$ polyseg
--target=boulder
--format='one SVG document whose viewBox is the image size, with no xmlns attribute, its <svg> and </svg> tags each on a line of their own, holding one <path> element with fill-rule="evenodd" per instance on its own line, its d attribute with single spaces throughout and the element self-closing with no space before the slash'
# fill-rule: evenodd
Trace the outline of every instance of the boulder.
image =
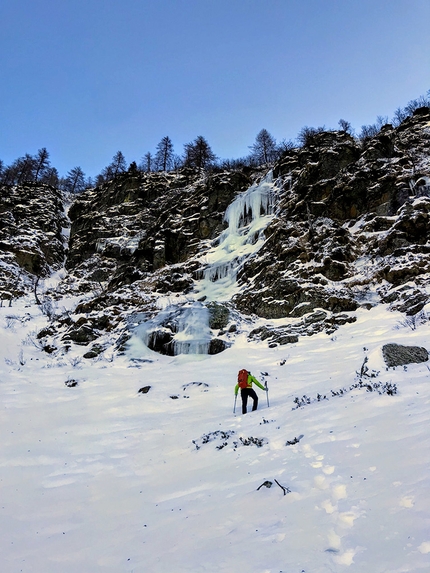
<svg viewBox="0 0 430 573">
<path fill-rule="evenodd" d="M 151 386 L 149 385 L 142 387 L 138 390 L 138 393 L 145 394 L 147 394 L 151 388 Z"/>
<path fill-rule="evenodd" d="M 227 347 L 228 349 L 229 345 L 227 342 L 223 340 L 218 338 L 215 338 L 211 340 L 209 345 L 208 354 L 213 355 L 223 352 Z"/>
<path fill-rule="evenodd" d="M 384 360 L 388 367 L 394 367 L 414 363 L 426 362 L 429 357 L 428 352 L 425 348 L 416 346 L 405 346 L 394 343 L 390 343 L 383 346 L 382 351 Z"/>
<path fill-rule="evenodd" d="M 70 340 L 80 345 L 87 345 L 91 342 L 98 338 L 99 335 L 92 329 L 90 325 L 87 324 L 83 324 L 79 326 L 75 325 L 71 327 L 63 338 L 63 340 Z"/>
</svg>

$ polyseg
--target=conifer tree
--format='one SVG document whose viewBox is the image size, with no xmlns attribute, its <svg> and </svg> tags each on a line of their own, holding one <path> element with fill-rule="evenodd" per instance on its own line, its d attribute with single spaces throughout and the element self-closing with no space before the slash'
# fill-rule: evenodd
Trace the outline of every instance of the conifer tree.
<svg viewBox="0 0 430 573">
<path fill-rule="evenodd" d="M 275 160 L 277 155 L 277 147 L 275 138 L 265 129 L 262 129 L 257 135 L 254 144 L 250 146 L 251 152 L 251 157 L 257 161 L 257 163 L 262 164 L 269 163 Z"/>
<path fill-rule="evenodd" d="M 49 154 L 46 148 L 42 148 L 38 150 L 35 160 L 35 171 L 34 180 L 37 184 L 39 176 L 43 177 L 43 176 L 49 168 L 50 166 L 49 158 Z"/>
<path fill-rule="evenodd" d="M 174 157 L 173 144 L 171 140 L 168 136 L 164 136 L 161 140 L 157 146 L 157 151 L 155 157 L 155 161 L 156 169 L 163 171 L 167 171 L 172 168 L 173 162 Z"/>
<path fill-rule="evenodd" d="M 84 190 L 86 186 L 85 175 L 82 169 L 78 166 L 70 170 L 67 175 L 64 181 L 64 189 L 71 193 L 76 193 L 80 192 Z"/>
<path fill-rule="evenodd" d="M 114 156 L 111 163 L 108 167 L 111 169 L 112 175 L 114 177 L 116 177 L 119 173 L 123 173 L 127 170 L 127 166 L 125 158 L 122 152 L 118 151 Z"/>
<path fill-rule="evenodd" d="M 205 138 L 203 136 L 199 136 L 192 142 L 184 145 L 184 165 L 187 167 L 203 168 L 204 169 L 210 166 L 216 160 L 216 156 L 213 152 Z"/>
<path fill-rule="evenodd" d="M 142 159 L 139 167 L 144 171 L 148 173 L 152 171 L 154 160 L 153 156 L 152 156 L 151 152 L 147 152 Z"/>
</svg>

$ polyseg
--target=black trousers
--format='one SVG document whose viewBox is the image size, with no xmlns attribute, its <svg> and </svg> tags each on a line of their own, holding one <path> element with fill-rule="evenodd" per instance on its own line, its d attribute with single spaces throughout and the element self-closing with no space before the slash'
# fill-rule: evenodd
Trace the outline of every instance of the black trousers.
<svg viewBox="0 0 430 573">
<path fill-rule="evenodd" d="M 252 411 L 253 411 L 257 410 L 258 402 L 258 397 L 254 389 L 252 388 L 242 388 L 241 390 L 242 406 L 242 414 L 246 414 L 247 412 L 247 405 L 248 397 L 251 397 L 253 400 L 253 404 Z"/>
</svg>

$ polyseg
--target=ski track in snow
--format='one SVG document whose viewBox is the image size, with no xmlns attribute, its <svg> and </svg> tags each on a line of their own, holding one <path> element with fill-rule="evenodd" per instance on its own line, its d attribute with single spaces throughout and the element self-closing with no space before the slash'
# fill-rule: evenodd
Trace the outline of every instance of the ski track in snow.
<svg viewBox="0 0 430 573">
<path fill-rule="evenodd" d="M 129 356 L 78 362 L 86 347 L 74 347 L 69 354 L 57 357 L 41 352 L 35 343 L 35 332 L 47 323 L 36 307 L 19 303 L 12 308 L 0 308 L 0 385 L 2 446 L 0 452 L 0 571 L 35 573 L 147 573 L 230 573 L 245 569 L 249 573 L 369 573 L 427 572 L 430 563 L 429 372 L 426 363 L 385 370 L 380 347 L 388 341 L 429 347 L 430 326 L 424 325 L 414 331 L 398 325 L 402 317 L 380 306 L 369 311 L 358 310 L 356 323 L 343 326 L 332 338 L 324 334 L 301 338 L 298 344 L 269 349 L 265 343 L 249 343 L 239 335 L 234 346 L 219 355 L 165 357 L 150 352 L 136 340 Z M 396 383 L 400 392 L 395 397 L 357 390 L 293 410 L 295 396 L 323 394 L 352 384 L 366 355 L 369 367 L 381 371 L 377 380 Z M 262 391 L 258 410 L 254 413 L 233 416 L 234 386 L 238 367 L 248 367 L 259 379 L 264 371 L 269 386 L 270 408 Z M 234 432 L 221 450 L 219 437 L 196 448 L 193 442 L 218 430 Z M 234 440 L 251 437 L 266 438 L 266 445 L 234 446 Z M 129 359 L 132 354 L 154 360 L 136 365 Z M 148 394 L 137 394 L 143 385 L 152 386 Z M 66 387 L 66 379 L 78 380 L 77 387 Z M 274 482 L 271 488 L 257 488 L 266 480 Z M 291 491 L 285 495 L 274 479 Z M 209 386 L 187 385 L 191 382 L 204 382 Z M 302 435 L 297 444 L 285 445 Z"/>
</svg>

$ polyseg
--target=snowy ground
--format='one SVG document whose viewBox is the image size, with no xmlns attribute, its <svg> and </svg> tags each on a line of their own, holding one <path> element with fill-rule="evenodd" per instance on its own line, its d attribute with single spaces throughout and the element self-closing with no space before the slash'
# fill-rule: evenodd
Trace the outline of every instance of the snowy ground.
<svg viewBox="0 0 430 573">
<path fill-rule="evenodd" d="M 237 573 L 316 573 L 325 572 L 390 573 L 428 571 L 430 562 L 430 406 L 430 373 L 426 363 L 386 371 L 380 347 L 389 341 L 430 347 L 430 325 L 413 330 L 401 324 L 402 316 L 380 307 L 357 311 L 357 323 L 343 326 L 335 334 L 301 338 L 298 344 L 269 349 L 265 343 L 250 343 L 239 337 L 235 345 L 220 355 L 163 357 L 144 350 L 137 340 L 128 356 L 79 361 L 80 348 L 59 358 L 39 351 L 34 333 L 46 323 L 36 307 L 16 304 L 11 308 L 0 308 L 0 426 L 2 445 L 0 452 L 0 571 L 7 573 L 191 573 Z M 269 383 L 270 409 L 261 390 L 258 412 L 233 415 L 235 374 L 243 366 Z M 374 381 L 397 384 L 399 393 L 393 396 L 357 389 L 335 397 L 331 392 L 352 385 L 366 355 L 369 369 L 381 372 Z M 311 403 L 295 410 L 294 397 L 309 396 Z M 263 445 L 242 445 L 251 437 Z M 152 386 L 147 394 L 137 393 L 145 385 Z M 265 480 L 273 483 L 271 488 L 259 487 Z M 76 380 L 78 385 L 68 388 L 67 381 Z M 286 496 L 274 480 L 289 490 Z M 153 362 L 132 361 L 132 356 Z M 317 394 L 330 398 L 317 402 Z"/>
</svg>

